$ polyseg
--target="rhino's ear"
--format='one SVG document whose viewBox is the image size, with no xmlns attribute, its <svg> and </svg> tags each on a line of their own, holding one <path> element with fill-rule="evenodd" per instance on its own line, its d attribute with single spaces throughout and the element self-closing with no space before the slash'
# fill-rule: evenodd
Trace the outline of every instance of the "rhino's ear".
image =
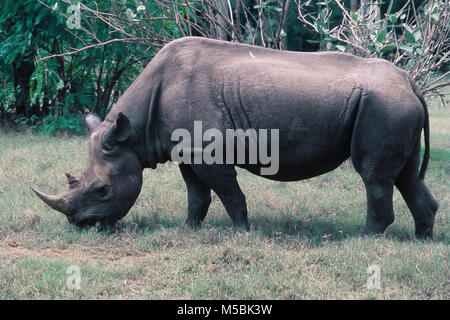
<svg viewBox="0 0 450 320">
<path fill-rule="evenodd" d="M 85 117 L 85 121 L 91 133 L 100 125 L 102 121 L 100 117 L 97 115 L 93 113 L 89 112 Z"/>
<path fill-rule="evenodd" d="M 131 134 L 131 127 L 128 119 L 123 113 L 119 113 L 116 120 L 110 128 L 105 134 L 102 141 L 103 145 L 107 148 L 110 148 L 119 142 L 124 142 L 128 139 Z"/>
</svg>

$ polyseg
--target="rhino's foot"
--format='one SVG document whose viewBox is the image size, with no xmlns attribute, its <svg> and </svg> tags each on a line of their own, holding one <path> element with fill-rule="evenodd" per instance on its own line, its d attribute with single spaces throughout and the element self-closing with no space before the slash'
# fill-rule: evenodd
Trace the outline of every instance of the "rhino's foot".
<svg viewBox="0 0 450 320">
<path fill-rule="evenodd" d="M 190 228 L 196 230 L 200 228 L 201 228 L 202 222 L 199 220 L 188 219 L 185 221 L 185 225 L 186 225 Z"/>
<path fill-rule="evenodd" d="M 433 238 L 433 223 L 429 224 L 430 223 L 416 223 L 415 235 L 417 239 L 424 240 L 432 240 Z"/>
<path fill-rule="evenodd" d="M 364 230 L 364 234 L 369 236 L 372 235 L 383 234 L 388 226 L 394 221 L 394 219 L 386 220 L 378 220 L 374 217 L 372 217 L 368 216 L 366 222 L 365 228 Z"/>
<path fill-rule="evenodd" d="M 245 231 L 249 231 L 250 230 L 250 226 L 248 222 L 249 221 L 241 221 L 243 222 L 236 223 L 234 222 L 233 224 L 234 228 L 235 228 L 239 230 Z"/>
<path fill-rule="evenodd" d="M 418 178 L 417 172 L 419 171 L 418 164 L 420 145 L 417 145 L 416 150 L 417 148 L 416 154 L 407 163 L 397 179 L 396 184 L 405 201 L 410 209 L 415 221 L 415 234 L 418 239 L 432 239 L 435 216 L 438 209 L 438 204 L 430 192 L 424 181 Z"/>
</svg>

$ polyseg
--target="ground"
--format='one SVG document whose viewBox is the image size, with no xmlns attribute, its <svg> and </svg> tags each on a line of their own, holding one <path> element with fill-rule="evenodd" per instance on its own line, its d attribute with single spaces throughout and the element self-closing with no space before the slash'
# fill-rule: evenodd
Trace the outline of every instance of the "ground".
<svg viewBox="0 0 450 320">
<path fill-rule="evenodd" d="M 69 224 L 64 216 L 44 205 L 30 190 L 31 185 L 52 195 L 66 189 L 64 172 L 74 173 L 81 170 L 87 161 L 87 137 L 52 137 L 28 133 L 0 132 L 0 299 L 68 299 L 77 298 L 100 299 L 108 298 L 131 299 L 378 299 L 449 299 L 449 271 L 448 267 L 450 194 L 450 112 L 448 107 L 435 105 L 430 106 L 431 136 L 431 160 L 425 181 L 439 203 L 433 241 L 422 242 L 415 239 L 413 219 L 398 191 L 394 193 L 395 221 L 381 237 L 362 237 L 366 206 L 365 189 L 359 176 L 348 161 L 331 173 L 309 180 L 292 183 L 273 182 L 239 170 L 238 175 L 241 186 L 247 198 L 251 231 L 245 232 L 232 229 L 230 220 L 216 195 L 201 230 L 191 230 L 184 226 L 187 204 L 186 188 L 176 165 L 169 163 L 144 172 L 144 185 L 140 197 L 130 212 L 114 229 L 106 230 L 97 228 L 79 229 Z"/>
</svg>

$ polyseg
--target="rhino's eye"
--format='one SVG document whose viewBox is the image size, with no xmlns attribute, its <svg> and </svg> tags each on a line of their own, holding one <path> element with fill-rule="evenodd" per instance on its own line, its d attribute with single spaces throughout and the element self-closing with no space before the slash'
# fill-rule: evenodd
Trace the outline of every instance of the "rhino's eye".
<svg viewBox="0 0 450 320">
<path fill-rule="evenodd" d="M 94 187 L 94 191 L 96 195 L 101 201 L 105 201 L 109 199 L 111 194 L 111 186 L 107 184 L 103 184 Z"/>
</svg>

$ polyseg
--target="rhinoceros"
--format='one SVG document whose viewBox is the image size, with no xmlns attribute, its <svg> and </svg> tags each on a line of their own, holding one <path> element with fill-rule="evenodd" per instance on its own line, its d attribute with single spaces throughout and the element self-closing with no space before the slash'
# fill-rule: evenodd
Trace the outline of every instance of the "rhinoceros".
<svg viewBox="0 0 450 320">
<path fill-rule="evenodd" d="M 179 163 L 179 168 L 187 187 L 188 209 L 186 224 L 193 227 L 199 227 L 206 216 L 211 200 L 211 189 L 217 194 L 235 226 L 249 230 L 246 201 L 236 178 L 236 166 L 275 181 L 296 181 L 317 176 L 333 170 L 350 157 L 366 188 L 367 212 L 364 234 L 382 233 L 395 220 L 392 201 L 394 185 L 398 188 L 413 215 L 416 237 L 431 237 L 438 204 L 429 191 L 424 182 L 430 152 L 428 111 L 423 96 L 409 74 L 384 60 L 358 57 L 350 54 L 334 52 L 290 52 L 197 37 L 186 37 L 171 42 L 163 47 L 115 104 L 103 121 L 90 113 L 85 119 L 91 131 L 89 143 L 89 161 L 84 170 L 75 176 L 66 173 L 70 189 L 54 197 L 32 189 L 50 207 L 65 214 L 70 222 L 79 225 L 91 225 L 99 222 L 111 224 L 125 216 L 136 200 L 141 190 L 143 168 L 152 168 L 171 159 L 171 154 L 178 143 L 171 135 L 180 128 L 194 132 L 194 122 L 201 122 L 203 130 L 214 129 L 225 134 L 227 129 L 278 129 L 278 170 L 270 175 L 261 175 L 262 163 Z M 420 167 L 420 149 L 422 128 L 425 142 L 424 156 Z M 193 147 L 192 154 L 200 151 Z"/>
</svg>

